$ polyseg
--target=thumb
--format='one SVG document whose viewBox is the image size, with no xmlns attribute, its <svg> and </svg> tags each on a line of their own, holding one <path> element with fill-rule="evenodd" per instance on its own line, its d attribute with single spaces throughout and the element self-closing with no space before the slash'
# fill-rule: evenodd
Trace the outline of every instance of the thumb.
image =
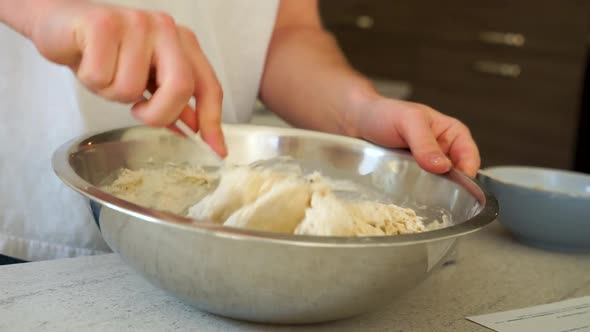
<svg viewBox="0 0 590 332">
<path fill-rule="evenodd" d="M 442 151 L 437 141 L 427 120 L 420 111 L 409 112 L 406 121 L 399 121 L 399 132 L 408 145 L 414 157 L 419 165 L 427 171 L 435 173 L 443 173 L 449 171 L 452 167 L 452 163 Z"/>
</svg>

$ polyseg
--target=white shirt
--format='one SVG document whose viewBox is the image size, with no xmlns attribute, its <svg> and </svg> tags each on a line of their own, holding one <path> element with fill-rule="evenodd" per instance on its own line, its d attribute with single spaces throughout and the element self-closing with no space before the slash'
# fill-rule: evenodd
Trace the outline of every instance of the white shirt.
<svg viewBox="0 0 590 332">
<path fill-rule="evenodd" d="M 136 124 L 136 120 L 129 114 L 129 106 L 109 102 L 93 95 L 80 85 L 67 68 L 51 64 L 40 56 L 31 42 L 4 26 L 0 26 L 0 254 L 27 260 L 37 260 L 95 254 L 110 251 L 93 220 L 87 200 L 63 184 L 53 173 L 50 161 L 53 150 L 68 140 L 83 133 L 101 131 Z M 223 122 L 247 122 L 250 118 L 258 91 L 268 45 L 274 25 L 279 0 L 172 0 L 168 1 L 150 0 L 108 0 L 113 3 L 168 12 L 178 23 L 189 27 L 194 31 L 224 90 Z"/>
</svg>

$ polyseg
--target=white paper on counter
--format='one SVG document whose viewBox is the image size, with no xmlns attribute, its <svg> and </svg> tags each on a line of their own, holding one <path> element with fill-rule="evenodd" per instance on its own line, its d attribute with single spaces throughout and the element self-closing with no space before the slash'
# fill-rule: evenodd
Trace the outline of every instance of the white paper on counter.
<svg viewBox="0 0 590 332">
<path fill-rule="evenodd" d="M 467 319 L 486 327 L 499 332 L 516 332 L 525 331 L 548 332 L 590 332 L 590 296 L 589 296 L 521 309 L 483 315 L 466 317 Z"/>
</svg>

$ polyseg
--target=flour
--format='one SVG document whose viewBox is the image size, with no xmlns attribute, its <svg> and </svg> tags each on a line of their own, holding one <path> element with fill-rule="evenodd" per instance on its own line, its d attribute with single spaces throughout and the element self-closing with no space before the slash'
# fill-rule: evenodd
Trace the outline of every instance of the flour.
<svg viewBox="0 0 590 332">
<path fill-rule="evenodd" d="M 120 198 L 142 206 L 176 214 L 182 214 L 197 201 L 201 200 L 211 189 L 217 178 L 216 173 L 206 172 L 203 168 L 187 165 L 168 164 L 163 167 L 145 168 L 136 170 L 124 169 L 120 171 L 114 182 L 109 185 L 103 187 L 103 190 Z"/>
</svg>

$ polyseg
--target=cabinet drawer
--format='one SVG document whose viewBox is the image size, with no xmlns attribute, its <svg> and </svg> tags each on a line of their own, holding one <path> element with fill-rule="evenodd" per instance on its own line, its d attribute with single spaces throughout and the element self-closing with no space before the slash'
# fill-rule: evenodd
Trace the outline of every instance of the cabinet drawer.
<svg viewBox="0 0 590 332">
<path fill-rule="evenodd" d="M 562 168 L 571 168 L 573 160 L 573 148 L 576 134 L 576 118 L 572 109 L 562 109 L 549 108 L 539 105 L 534 106 L 535 114 L 528 114 L 519 110 L 524 106 L 518 102 L 451 93 L 430 87 L 421 86 L 415 88 L 411 99 L 428 105 L 444 113 L 459 119 L 469 127 L 481 151 L 485 166 L 505 164 L 523 164 Z"/>
<path fill-rule="evenodd" d="M 580 83 L 583 78 L 580 62 L 566 61 L 558 57 L 534 57 L 512 52 L 497 51 L 493 52 L 454 50 L 429 45 L 420 48 L 415 84 L 418 89 L 422 85 L 434 87 L 453 93 L 457 93 L 501 100 L 520 101 L 532 106 L 541 104 L 547 108 L 563 109 L 565 103 L 569 103 L 566 107 L 574 107 L 571 103 L 577 103 L 580 95 Z M 521 109 L 522 112 L 534 112 L 534 109 Z"/>
<path fill-rule="evenodd" d="M 588 16 L 590 8 L 590 2 L 573 0 L 564 1 L 558 0 L 527 1 L 493 0 L 478 1 L 476 5 L 466 0 L 453 0 L 435 3 L 430 1 L 420 0 L 416 12 L 423 24 L 422 29 L 425 38 L 435 38 L 453 42 L 462 42 L 538 52 L 577 56 L 584 52 L 585 44 L 580 42 L 587 38 L 588 28 Z"/>
<path fill-rule="evenodd" d="M 341 0 L 337 1 L 319 1 L 320 15 L 325 26 L 329 29 L 336 29 L 340 28 L 349 29 L 353 28 L 364 30 L 393 32 L 394 31 L 410 31 L 415 28 L 412 24 L 412 13 L 413 7 L 411 1 L 387 0 Z"/>
<path fill-rule="evenodd" d="M 356 69 L 367 75 L 376 78 L 399 80 L 410 79 L 416 56 L 419 31 L 413 26 L 412 1 L 354 0 L 342 0 L 338 1 L 320 1 L 320 13 L 326 29 L 334 34 L 347 58 Z"/>
<path fill-rule="evenodd" d="M 409 38 L 405 35 L 393 33 L 387 33 L 383 32 L 341 28 L 332 31 L 344 53 L 354 67 L 363 73 L 372 77 L 398 80 L 409 79 L 412 73 L 416 59 L 417 44 L 415 38 Z"/>
<path fill-rule="evenodd" d="M 484 130 L 505 131 L 519 137 L 523 140 L 532 143 L 547 140 L 558 144 L 573 143 L 575 136 L 575 129 L 577 125 L 577 113 L 571 104 L 560 109 L 545 106 L 541 104 L 531 105 L 517 101 L 501 100 L 490 97 L 486 98 L 469 95 L 451 93 L 434 88 L 421 86 L 422 87 L 414 87 L 411 99 L 418 102 L 424 103 L 446 114 L 460 119 L 475 130 Z M 533 112 L 522 112 L 523 108 L 532 109 Z"/>
</svg>

